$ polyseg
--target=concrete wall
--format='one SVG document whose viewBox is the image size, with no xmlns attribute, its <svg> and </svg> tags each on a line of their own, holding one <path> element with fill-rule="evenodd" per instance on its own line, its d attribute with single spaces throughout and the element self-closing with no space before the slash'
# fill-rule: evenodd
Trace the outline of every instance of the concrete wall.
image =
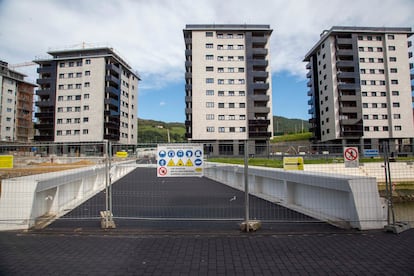
<svg viewBox="0 0 414 276">
<path fill-rule="evenodd" d="M 250 195 L 251 194 L 312 217 L 342 227 L 350 227 L 362 230 L 383 228 L 386 222 L 386 208 L 380 199 L 375 178 L 358 176 L 300 171 L 285 171 L 281 169 L 273 169 L 258 167 L 249 167 L 248 178 Z M 244 166 L 213 163 L 208 163 L 205 168 L 205 176 L 240 190 L 244 190 Z"/>
<path fill-rule="evenodd" d="M 64 215 L 101 191 L 105 189 L 106 177 L 106 173 L 105 164 L 88 167 L 64 171 L 48 173 L 2 180 L 1 186 L 0 205 L 0 230 L 11 230 L 28 229 L 39 223 L 46 225 L 55 219 Z M 112 182 L 113 183 L 133 170 L 136 167 L 127 161 L 114 164 L 110 171 Z"/>
</svg>

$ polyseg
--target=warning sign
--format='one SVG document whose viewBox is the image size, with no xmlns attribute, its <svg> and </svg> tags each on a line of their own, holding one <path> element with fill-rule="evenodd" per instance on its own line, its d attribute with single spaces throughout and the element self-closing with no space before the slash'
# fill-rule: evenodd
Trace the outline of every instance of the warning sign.
<svg viewBox="0 0 414 276">
<path fill-rule="evenodd" d="M 356 147 L 344 147 L 344 152 L 343 154 L 345 167 L 348 168 L 354 168 L 359 166 L 359 157 L 358 148 Z"/>
<path fill-rule="evenodd" d="M 284 170 L 304 170 L 304 164 L 303 157 L 284 157 L 283 160 L 283 164 Z"/>
<path fill-rule="evenodd" d="M 200 177 L 203 176 L 203 144 L 159 144 L 157 147 L 157 177 L 187 177 L 196 176 Z"/>
</svg>

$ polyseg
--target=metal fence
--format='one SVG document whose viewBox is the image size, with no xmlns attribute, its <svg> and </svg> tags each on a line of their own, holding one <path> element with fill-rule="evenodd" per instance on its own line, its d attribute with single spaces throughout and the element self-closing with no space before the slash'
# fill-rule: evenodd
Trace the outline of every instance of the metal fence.
<svg viewBox="0 0 414 276">
<path fill-rule="evenodd" d="M 290 198 L 277 197 L 280 187 L 285 184 L 276 180 L 269 184 L 264 179 L 276 170 L 283 170 L 283 161 L 285 157 L 301 157 L 304 161 L 304 171 L 316 174 L 330 174 L 372 177 L 376 179 L 378 191 L 386 208 L 391 199 L 395 221 L 406 221 L 414 225 L 414 177 L 413 156 L 408 153 L 391 156 L 387 172 L 387 165 L 384 161 L 384 150 L 365 152 L 363 146 L 358 146 L 358 165 L 353 167 L 348 167 L 343 145 L 313 146 L 308 143 L 301 145 L 296 143 L 274 144 L 267 144 L 258 150 L 259 154 L 245 154 L 243 147 L 239 147 L 239 156 L 206 154 L 204 169 L 208 170 L 218 164 L 208 161 L 239 163 L 239 166 L 230 169 L 243 171 L 247 159 L 249 170 L 256 166 L 267 167 L 260 176 L 242 177 L 229 185 L 205 177 L 165 178 L 157 177 L 157 144 L 124 145 L 105 143 L 52 143 L 48 144 L 0 144 L 0 176 L 1 180 L 0 193 L 0 222 L 3 226 L 15 222 L 16 226 L 24 220 L 30 220 L 28 227 L 43 227 L 58 219 L 83 220 L 87 219 L 98 220 L 102 217 L 101 211 L 108 211 L 112 216 L 105 218 L 110 220 L 183 221 L 244 221 L 248 213 L 248 219 L 276 223 L 318 223 L 319 219 L 297 206 L 292 208 L 282 202 Z M 321 192 L 313 195 L 319 197 L 321 201 L 330 202 L 329 192 Z M 295 196 L 304 198 L 308 195 L 297 190 Z M 249 192 L 249 197 L 245 193 L 245 183 L 247 179 Z M 46 172 L 53 180 L 41 179 Z M 391 197 L 387 197 L 388 181 Z M 211 145 L 206 144 L 204 148 L 210 149 Z M 13 166 L 9 168 L 11 157 Z M 361 198 L 367 202 L 371 198 Z M 338 214 L 345 210 L 337 210 Z"/>
</svg>

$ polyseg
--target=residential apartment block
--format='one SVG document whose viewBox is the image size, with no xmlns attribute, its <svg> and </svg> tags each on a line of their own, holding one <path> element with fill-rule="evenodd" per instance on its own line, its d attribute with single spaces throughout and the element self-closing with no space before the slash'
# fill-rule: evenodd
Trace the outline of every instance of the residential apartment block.
<svg viewBox="0 0 414 276">
<path fill-rule="evenodd" d="M 183 31 L 185 43 L 186 93 L 185 101 L 186 105 L 185 113 L 186 136 L 190 142 L 206 143 L 206 154 L 236 155 L 244 153 L 244 141 L 249 139 L 248 150 L 249 154 L 261 153 L 266 150 L 266 146 L 273 132 L 272 113 L 272 98 L 269 41 L 272 30 L 269 25 L 187 25 Z"/>
<path fill-rule="evenodd" d="M 414 65 L 409 61 L 413 54 L 408 50 L 411 46 L 409 38 L 413 33 L 411 28 L 339 27 L 335 26 L 321 34 L 320 39 L 306 55 L 304 61 L 308 62 L 305 68 L 309 70 L 307 74 L 310 99 L 308 103 L 310 107 L 309 111 L 314 141 L 321 143 L 340 143 L 344 144 L 361 143 L 367 149 L 378 149 L 383 141 L 388 141 L 392 147 L 391 151 L 413 151 L 414 126 L 411 76 L 410 71 Z"/>
<path fill-rule="evenodd" d="M 33 126 L 32 119 L 33 101 L 34 89 L 36 85 L 25 81 L 24 78 L 27 76 L 23 74 L 11 69 L 6 61 L 0 61 L 0 141 L 5 142 L 16 142 L 27 143 L 33 139 Z"/>
<path fill-rule="evenodd" d="M 135 144 L 137 140 L 137 116 L 138 86 L 139 76 L 124 59 L 111 48 L 107 47 L 97 47 L 95 48 L 67 49 L 47 52 L 52 58 L 34 60 L 40 66 L 37 70 L 39 77 L 37 81 L 39 88 L 36 92 L 38 99 L 36 103 L 37 111 L 35 115 L 37 121 L 35 125 L 36 132 L 35 141 L 72 142 L 99 142 L 107 140 L 123 144 Z"/>
</svg>

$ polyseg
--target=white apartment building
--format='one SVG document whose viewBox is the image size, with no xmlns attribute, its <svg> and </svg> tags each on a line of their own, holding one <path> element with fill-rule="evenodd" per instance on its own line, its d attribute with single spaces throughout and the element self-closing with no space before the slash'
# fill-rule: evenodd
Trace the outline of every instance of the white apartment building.
<svg viewBox="0 0 414 276">
<path fill-rule="evenodd" d="M 0 60 L 0 142 L 16 142 L 27 143 L 33 139 L 32 107 L 33 101 L 34 89 L 36 85 L 25 81 L 24 78 L 27 76 L 23 74 L 11 69 L 8 63 Z"/>
<path fill-rule="evenodd" d="M 184 31 L 186 62 L 186 99 L 186 122 L 186 136 L 190 141 L 195 142 L 205 143 L 207 154 L 219 154 L 236 155 L 244 153 L 244 141 L 249 140 L 249 153 L 263 153 L 273 132 L 272 113 L 272 98 L 269 41 L 272 31 L 268 25 L 186 25 Z"/>
<path fill-rule="evenodd" d="M 37 121 L 35 125 L 36 132 L 35 141 L 72 142 L 99 142 L 107 140 L 122 144 L 137 144 L 137 116 L 138 86 L 139 76 L 122 57 L 111 48 L 105 47 L 97 48 L 67 49 L 48 52 L 53 58 L 34 60 L 39 66 L 38 70 L 39 76 L 37 82 L 40 88 L 35 92 L 38 97 L 36 104 L 38 109 L 35 115 Z"/>
<path fill-rule="evenodd" d="M 409 50 L 411 43 L 408 38 L 413 34 L 411 28 L 339 27 L 335 26 L 321 34 L 320 40 L 316 44 L 306 55 L 304 60 L 308 62 L 306 67 L 309 71 L 307 75 L 309 91 L 308 91 L 312 129 L 314 142 L 347 144 L 352 143 L 362 143 L 366 149 L 378 149 L 384 140 L 388 141 L 392 147 L 391 151 L 413 151 L 414 126 L 411 82 L 412 76 L 409 71 L 414 67 L 410 61 L 412 54 Z"/>
</svg>

